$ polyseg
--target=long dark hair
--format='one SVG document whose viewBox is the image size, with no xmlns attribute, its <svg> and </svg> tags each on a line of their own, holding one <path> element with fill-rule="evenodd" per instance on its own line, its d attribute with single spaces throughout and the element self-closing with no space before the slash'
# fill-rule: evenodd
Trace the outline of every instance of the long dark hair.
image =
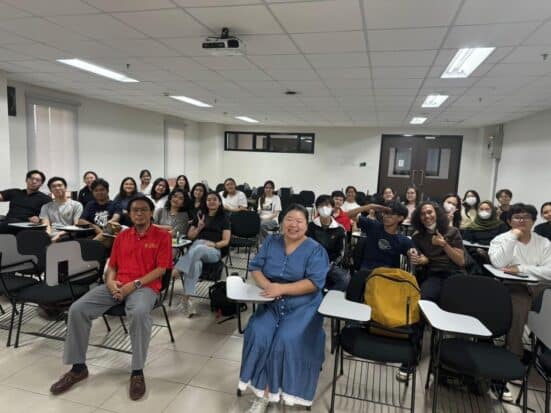
<svg viewBox="0 0 551 413">
<path fill-rule="evenodd" d="M 442 200 L 442 204 L 444 203 L 447 198 L 455 198 L 457 203 L 456 211 L 454 212 L 452 222 L 452 226 L 459 228 L 462 219 L 461 215 L 461 211 L 462 205 L 461 199 L 458 194 L 453 193 L 449 193 L 444 196 Z"/>
<path fill-rule="evenodd" d="M 463 200 L 463 205 L 465 209 L 465 213 L 467 213 L 472 209 L 473 209 L 477 210 L 480 203 L 480 197 L 477 191 L 475 190 L 467 190 L 464 195 Z M 468 193 L 472 193 L 475 196 L 476 200 L 476 204 L 472 206 L 471 206 L 465 202 Z"/>
<path fill-rule="evenodd" d="M 235 186 L 237 186 L 236 181 L 232 178 L 230 177 L 225 179 L 223 184 L 224 186 L 223 192 L 222 196 L 225 198 L 227 197 L 228 193 L 225 187 L 227 182 L 231 181 L 232 182 L 233 182 Z"/>
<path fill-rule="evenodd" d="M 191 203 L 192 201 L 191 207 L 194 208 L 196 199 L 194 193 L 194 192 L 197 187 L 201 187 L 203 190 L 203 196 L 201 200 L 200 201 L 200 208 L 206 210 L 206 197 L 209 192 L 206 186 L 206 185 L 201 182 L 199 182 L 194 184 L 191 190 L 190 195 Z M 215 191 L 210 191 L 210 192 L 214 192 Z"/>
<path fill-rule="evenodd" d="M 416 208 L 413 213 L 411 218 L 411 222 L 413 226 L 416 231 L 423 235 L 428 231 L 421 220 L 421 211 L 424 206 L 429 205 L 433 207 L 435 211 L 436 215 L 436 229 L 444 236 L 448 230 L 449 224 L 448 218 L 446 212 L 437 203 L 430 201 L 422 201 Z"/>
<path fill-rule="evenodd" d="M 205 199 L 205 204 L 208 197 L 208 196 L 213 195 L 217 197 L 219 201 L 220 204 L 218 208 L 214 217 L 216 218 L 220 216 L 224 216 L 226 214 L 223 206 L 223 202 L 221 197 L 220 194 L 214 191 L 210 191 L 206 194 Z M 208 208 L 206 208 L 207 214 L 208 216 Z"/>
<path fill-rule="evenodd" d="M 185 179 L 186 183 L 184 186 L 183 191 L 189 193 L 190 191 L 189 181 L 186 175 L 181 174 L 176 178 L 175 189 L 178 188 L 178 180 L 183 177 Z"/>
<path fill-rule="evenodd" d="M 137 190 L 137 184 L 134 178 L 130 177 L 125 177 L 121 182 L 118 196 L 121 200 L 122 199 L 130 198 L 136 195 L 138 191 Z M 134 190 L 132 194 L 131 195 L 127 195 L 123 188 L 124 184 L 124 183 L 129 180 L 134 184 Z"/>
<path fill-rule="evenodd" d="M 151 179 L 152 176 L 151 173 L 148 169 L 144 169 L 140 171 L 139 176 L 140 179 L 147 173 Z"/>
<path fill-rule="evenodd" d="M 418 205 L 420 201 L 419 192 L 416 188 L 412 186 L 408 186 L 405 191 L 404 196 L 403 204 L 407 206 L 409 203 L 409 201 L 407 199 L 407 192 L 411 189 L 413 189 L 415 191 L 416 197 L 415 201 L 415 205 Z"/>
<path fill-rule="evenodd" d="M 165 178 L 159 177 L 154 181 L 152 186 L 151 189 L 151 198 L 152 198 L 156 201 L 165 196 L 169 195 L 170 191 L 168 182 Z M 160 182 L 164 182 L 166 188 L 164 193 L 160 195 L 157 195 L 155 188 Z"/>
<path fill-rule="evenodd" d="M 265 201 L 265 189 L 259 199 L 259 203 L 261 209 L 262 208 Z M 267 187 L 265 186 L 271 183 L 272 189 L 273 192 L 275 189 L 275 185 L 273 181 L 269 180 L 268 180 L 264 183 L 263 188 Z"/>
<path fill-rule="evenodd" d="M 169 212 L 171 208 L 171 201 L 173 197 L 176 193 L 178 193 L 182 194 L 183 198 L 184 198 L 182 206 L 179 208 L 178 212 L 185 212 L 187 207 L 186 202 L 186 194 L 181 188 L 177 187 L 170 192 L 165 207 Z"/>
</svg>

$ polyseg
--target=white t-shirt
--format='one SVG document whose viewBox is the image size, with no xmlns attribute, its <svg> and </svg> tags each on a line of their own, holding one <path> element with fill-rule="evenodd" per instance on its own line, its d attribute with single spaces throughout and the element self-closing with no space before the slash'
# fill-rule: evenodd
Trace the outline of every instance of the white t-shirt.
<svg viewBox="0 0 551 413">
<path fill-rule="evenodd" d="M 361 207 L 360 206 L 360 205 L 354 201 L 355 202 L 351 202 L 345 201 L 342 206 L 341 209 L 347 212 L 353 209 Z"/>
<path fill-rule="evenodd" d="M 261 220 L 265 220 L 275 213 L 277 213 L 273 220 L 277 222 L 278 216 L 282 209 L 281 201 L 278 195 L 272 195 L 272 197 L 265 197 L 263 205 L 260 205 L 260 198 L 258 201 L 258 207 L 257 209 Z"/>
<path fill-rule="evenodd" d="M 237 190 L 234 195 L 228 194 L 225 198 L 223 195 L 223 190 L 219 193 L 222 199 L 224 207 L 228 207 L 232 209 L 236 209 L 240 207 L 247 208 L 247 198 L 243 192 Z"/>
<path fill-rule="evenodd" d="M 164 208 L 166 203 L 168 199 L 168 195 L 166 195 L 156 200 L 154 200 L 151 196 L 147 196 L 151 199 L 155 206 L 155 211 L 159 209 L 160 209 Z"/>
</svg>

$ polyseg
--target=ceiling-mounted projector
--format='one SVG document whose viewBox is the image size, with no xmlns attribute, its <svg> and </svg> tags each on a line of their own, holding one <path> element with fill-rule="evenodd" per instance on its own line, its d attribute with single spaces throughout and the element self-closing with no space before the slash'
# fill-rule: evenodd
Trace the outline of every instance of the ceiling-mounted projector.
<svg viewBox="0 0 551 413">
<path fill-rule="evenodd" d="M 210 37 L 205 40 L 202 44 L 202 48 L 206 50 L 211 54 L 217 56 L 231 56 L 240 55 L 244 54 L 244 45 L 241 40 L 234 36 L 230 36 L 228 28 L 223 28 L 220 37 Z"/>
</svg>

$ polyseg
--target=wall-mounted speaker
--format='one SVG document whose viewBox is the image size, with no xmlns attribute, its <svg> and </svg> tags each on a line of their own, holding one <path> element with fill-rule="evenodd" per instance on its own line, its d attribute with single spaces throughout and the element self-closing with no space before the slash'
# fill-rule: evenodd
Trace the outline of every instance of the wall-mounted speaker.
<svg viewBox="0 0 551 413">
<path fill-rule="evenodd" d="M 10 116 L 16 116 L 17 111 L 16 110 L 16 91 L 15 87 L 8 86 L 7 89 L 7 94 L 8 114 Z"/>
</svg>

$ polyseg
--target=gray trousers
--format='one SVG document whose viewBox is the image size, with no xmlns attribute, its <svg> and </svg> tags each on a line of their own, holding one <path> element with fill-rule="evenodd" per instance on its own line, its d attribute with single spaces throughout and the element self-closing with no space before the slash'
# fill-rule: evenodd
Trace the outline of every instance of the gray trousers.
<svg viewBox="0 0 551 413">
<path fill-rule="evenodd" d="M 110 308 L 120 303 L 113 298 L 106 285 L 102 284 L 94 288 L 70 306 L 67 327 L 67 335 L 64 347 L 63 360 L 65 364 L 84 364 L 86 360 L 86 355 L 92 321 L 101 316 Z M 129 324 L 129 331 L 132 348 L 132 370 L 138 370 L 143 369 L 145 363 L 152 330 L 152 318 L 150 314 L 158 298 L 158 294 L 150 288 L 145 287 L 134 291 L 124 299 L 126 313 Z"/>
<path fill-rule="evenodd" d="M 221 253 L 218 249 L 205 245 L 207 241 L 203 240 L 196 240 L 186 254 L 178 260 L 175 266 L 179 271 L 183 273 L 184 281 L 184 289 L 186 295 L 194 295 L 195 293 L 196 285 L 202 272 L 203 263 L 217 263 L 221 258 Z"/>
<path fill-rule="evenodd" d="M 264 240 L 270 233 L 270 232 L 279 226 L 278 222 L 275 220 L 264 220 L 260 222 L 259 243 L 262 244 Z"/>
</svg>

